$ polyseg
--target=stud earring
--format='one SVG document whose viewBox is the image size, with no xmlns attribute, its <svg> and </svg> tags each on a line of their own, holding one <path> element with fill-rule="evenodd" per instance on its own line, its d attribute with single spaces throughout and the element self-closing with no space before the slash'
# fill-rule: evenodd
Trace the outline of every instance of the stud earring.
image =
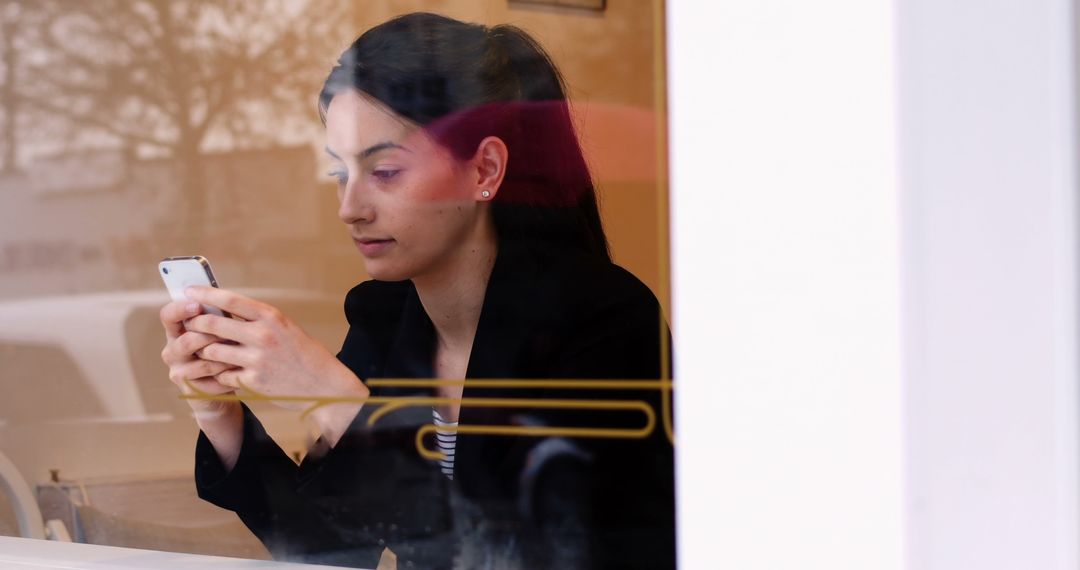
<svg viewBox="0 0 1080 570">
<path fill-rule="evenodd" d="M 490 196 L 490 192 L 486 190 L 484 190 L 483 192 L 482 190 L 481 196 L 484 198 L 489 198 Z"/>
</svg>

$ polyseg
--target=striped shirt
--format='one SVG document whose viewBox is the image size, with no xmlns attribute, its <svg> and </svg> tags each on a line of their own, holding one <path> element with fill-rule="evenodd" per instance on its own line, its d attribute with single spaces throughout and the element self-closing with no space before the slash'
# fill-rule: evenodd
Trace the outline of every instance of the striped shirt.
<svg viewBox="0 0 1080 570">
<path fill-rule="evenodd" d="M 437 449 L 445 455 L 445 458 L 439 461 L 442 473 L 449 479 L 453 481 L 455 451 L 458 422 L 446 422 L 437 410 L 433 406 L 432 411 L 434 424 L 436 427 L 436 433 Z"/>
</svg>

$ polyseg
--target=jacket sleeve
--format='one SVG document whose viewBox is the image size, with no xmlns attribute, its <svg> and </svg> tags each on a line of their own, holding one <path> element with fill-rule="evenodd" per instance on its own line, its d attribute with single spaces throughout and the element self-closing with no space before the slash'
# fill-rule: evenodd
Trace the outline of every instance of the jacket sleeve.
<svg viewBox="0 0 1080 570">
<path fill-rule="evenodd" d="M 231 471 L 227 471 L 205 433 L 200 432 L 196 446 L 195 461 L 195 479 L 197 491 L 200 497 L 220 507 L 234 511 L 256 536 L 273 552 L 282 540 L 291 530 L 291 523 L 303 509 L 299 499 L 294 490 L 298 467 L 268 435 L 261 424 L 248 407 L 243 405 L 243 438 L 237 462 Z"/>
<path fill-rule="evenodd" d="M 414 426 L 391 425 L 375 432 L 365 425 L 373 407 L 364 407 L 332 450 L 318 439 L 298 466 L 269 436 L 249 407 L 243 405 L 243 440 L 236 466 L 227 472 L 207 437 L 201 432 L 196 445 L 195 480 L 199 497 L 235 513 L 264 544 L 276 559 L 375 567 L 383 546 L 399 535 L 420 532 L 437 532 L 448 525 L 444 489 L 436 470 L 417 456 L 413 442 Z M 359 318 L 359 308 L 389 306 L 386 288 L 362 284 L 351 291 L 344 302 L 350 328 L 337 358 L 362 378 L 376 371 L 379 365 L 372 355 L 380 353 L 381 330 L 362 326 L 361 320 L 385 322 L 386 318 Z M 425 506 L 416 509 L 414 501 Z"/>
<path fill-rule="evenodd" d="M 237 464 L 227 473 L 205 434 L 201 433 L 196 448 L 196 484 L 199 496 L 215 505 L 234 511 L 277 559 L 375 567 L 383 546 L 409 536 L 438 534 L 450 527 L 445 482 L 435 469 L 417 456 L 412 441 L 416 426 L 392 428 L 374 432 L 364 427 L 368 413 L 361 412 L 335 447 L 327 450 L 318 440 L 298 467 L 265 432 L 259 420 L 244 406 L 244 439 Z"/>
</svg>

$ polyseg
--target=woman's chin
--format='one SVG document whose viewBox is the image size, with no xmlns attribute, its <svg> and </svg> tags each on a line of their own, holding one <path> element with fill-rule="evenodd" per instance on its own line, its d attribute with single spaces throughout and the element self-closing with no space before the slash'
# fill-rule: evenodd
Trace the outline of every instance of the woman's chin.
<svg viewBox="0 0 1080 570">
<path fill-rule="evenodd" d="M 365 260 L 365 269 L 370 278 L 379 281 L 403 281 L 411 278 L 411 275 L 401 267 L 397 267 L 391 264 L 381 263 L 380 260 Z"/>
</svg>

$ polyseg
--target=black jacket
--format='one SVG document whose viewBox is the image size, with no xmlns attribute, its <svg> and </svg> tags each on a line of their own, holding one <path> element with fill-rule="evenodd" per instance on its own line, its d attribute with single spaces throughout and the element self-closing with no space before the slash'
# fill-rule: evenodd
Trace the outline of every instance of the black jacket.
<svg viewBox="0 0 1080 570">
<path fill-rule="evenodd" d="M 244 439 L 238 462 L 228 474 L 204 434 L 200 434 L 196 452 L 196 483 L 200 497 L 236 513 L 277 558 L 373 568 L 385 546 L 397 553 L 400 567 L 444 567 L 671 568 L 675 559 L 673 450 L 663 427 L 659 389 L 477 388 L 466 381 L 459 421 L 461 426 L 534 426 L 639 430 L 649 422 L 642 410 L 565 409 L 469 405 L 468 400 L 496 398 L 646 402 L 654 412 L 655 427 L 644 437 L 622 438 L 458 434 L 453 481 L 442 475 L 436 462 L 422 458 L 414 445 L 418 427 L 431 423 L 431 405 L 402 408 L 368 426 L 368 419 L 379 406 L 367 404 L 333 450 L 317 444 L 298 467 L 268 436 L 252 413 L 245 406 Z M 638 279 L 617 266 L 565 253 L 504 244 L 500 249 L 486 293 L 466 375 L 467 379 L 660 379 L 662 338 L 669 339 L 656 298 Z M 432 378 L 435 332 L 411 283 L 367 281 L 354 287 L 345 298 L 345 311 L 350 327 L 338 358 L 364 380 L 383 378 Z M 430 389 L 371 387 L 372 396 L 430 396 Z"/>
</svg>

